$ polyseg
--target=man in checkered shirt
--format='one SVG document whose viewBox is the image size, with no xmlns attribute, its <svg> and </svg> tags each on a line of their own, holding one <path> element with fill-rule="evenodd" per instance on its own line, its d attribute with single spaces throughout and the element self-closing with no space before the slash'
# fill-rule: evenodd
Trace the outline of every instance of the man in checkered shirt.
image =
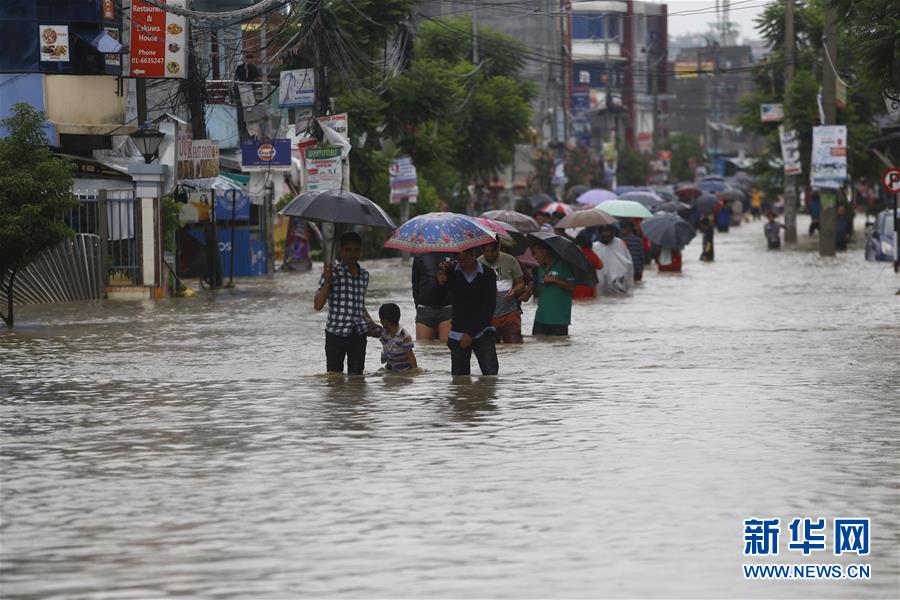
<svg viewBox="0 0 900 600">
<path fill-rule="evenodd" d="M 370 274 L 359 263 L 362 239 L 357 232 L 349 231 L 340 238 L 340 262 L 337 266 L 325 265 L 314 300 L 314 309 L 319 312 L 328 303 L 328 315 L 326 325 L 326 342 L 325 347 L 328 372 L 342 372 L 345 355 L 347 359 L 347 372 L 351 375 L 363 374 L 367 341 L 367 335 L 380 335 L 380 331 L 371 318 L 365 307 L 365 298 Z"/>
</svg>

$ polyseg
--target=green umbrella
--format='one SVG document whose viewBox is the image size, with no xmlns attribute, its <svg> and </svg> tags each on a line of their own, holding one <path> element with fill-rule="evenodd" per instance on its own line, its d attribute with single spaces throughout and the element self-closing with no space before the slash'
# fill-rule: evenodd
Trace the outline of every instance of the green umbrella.
<svg viewBox="0 0 900 600">
<path fill-rule="evenodd" d="M 612 216 L 620 218 L 647 218 L 652 216 L 652 213 L 644 206 L 638 202 L 626 200 L 620 200 L 616 199 L 600 203 L 595 209 L 602 211 Z"/>
</svg>

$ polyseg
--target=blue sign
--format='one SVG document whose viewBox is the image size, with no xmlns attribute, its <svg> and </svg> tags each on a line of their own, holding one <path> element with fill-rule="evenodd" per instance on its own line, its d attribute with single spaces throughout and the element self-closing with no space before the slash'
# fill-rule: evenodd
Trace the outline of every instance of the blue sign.
<svg viewBox="0 0 900 600">
<path fill-rule="evenodd" d="M 590 91 L 573 91 L 571 96 L 572 100 L 572 111 L 574 115 L 588 115 L 590 108 Z"/>
<path fill-rule="evenodd" d="M 234 213 L 234 220 L 241 221 L 248 221 L 250 218 L 250 197 L 241 190 L 216 190 L 215 213 L 215 217 L 217 221 L 231 220 Z"/>
<path fill-rule="evenodd" d="M 259 141 L 247 141 L 242 144 L 242 171 L 288 170 L 291 165 L 291 145 L 289 139 L 277 139 L 269 142 Z"/>
</svg>

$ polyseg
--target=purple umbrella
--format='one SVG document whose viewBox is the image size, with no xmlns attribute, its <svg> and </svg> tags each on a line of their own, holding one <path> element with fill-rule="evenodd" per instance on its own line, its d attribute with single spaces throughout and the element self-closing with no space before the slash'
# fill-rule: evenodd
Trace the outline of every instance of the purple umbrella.
<svg viewBox="0 0 900 600">
<path fill-rule="evenodd" d="M 588 205 L 596 205 L 607 200 L 612 200 L 617 197 L 615 193 L 609 190 L 603 189 L 591 189 L 577 198 L 576 203 Z"/>
<path fill-rule="evenodd" d="M 396 229 L 383 247 L 416 253 L 435 252 L 459 252 L 497 241 L 495 234 L 475 219 L 469 216 L 446 212 L 436 212 L 414 217 Z"/>
</svg>

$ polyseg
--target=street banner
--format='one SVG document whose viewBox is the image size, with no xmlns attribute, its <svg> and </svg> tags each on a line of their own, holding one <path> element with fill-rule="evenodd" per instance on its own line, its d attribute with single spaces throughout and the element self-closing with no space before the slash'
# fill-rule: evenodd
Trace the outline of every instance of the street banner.
<svg viewBox="0 0 900 600">
<path fill-rule="evenodd" d="M 409 203 L 416 203 L 418 194 L 417 177 L 416 169 L 410 157 L 403 157 L 393 160 L 389 168 L 390 184 L 391 193 L 390 196 L 390 204 L 399 204 L 403 199 L 407 199 Z"/>
<path fill-rule="evenodd" d="M 187 74 L 186 62 L 187 26 L 185 17 L 168 12 L 139 0 L 134 0 L 131 9 L 130 60 L 129 76 L 145 78 L 186 78 Z M 185 9 L 185 0 L 163 0 L 167 5 Z"/>
<path fill-rule="evenodd" d="M 303 152 L 306 175 L 307 191 L 320 191 L 338 189 L 342 188 L 343 176 L 341 161 L 342 149 L 336 146 L 322 146 L 307 149 Z"/>
<path fill-rule="evenodd" d="M 783 162 L 785 175 L 796 175 L 802 172 L 798 134 L 796 130 L 785 130 L 783 126 L 779 126 Z"/>
<path fill-rule="evenodd" d="M 54 25 L 39 25 L 40 61 L 47 62 L 69 62 L 70 50 L 68 30 L 68 26 Z"/>
<path fill-rule="evenodd" d="M 813 141 L 811 163 L 811 182 L 813 187 L 837 189 L 847 178 L 847 126 L 835 126 L 818 126 L 813 128 Z"/>
<path fill-rule="evenodd" d="M 782 122 L 784 118 L 783 104 L 779 103 L 764 103 L 760 105 L 760 118 L 762 122 Z"/>
<path fill-rule="evenodd" d="M 219 150 L 218 143 L 209 139 L 193 140 L 192 127 L 188 124 L 176 124 L 176 180 L 208 178 L 219 176 Z"/>
<path fill-rule="evenodd" d="M 314 69 L 281 70 L 279 89 L 279 108 L 308 108 L 314 105 L 315 92 Z"/>
<path fill-rule="evenodd" d="M 346 158 L 349 154 L 351 147 L 349 140 L 348 120 L 347 113 L 340 113 L 340 114 L 317 117 L 317 121 L 323 131 L 324 138 L 324 142 L 331 146 L 339 146 L 342 150 L 342 158 Z"/>
<path fill-rule="evenodd" d="M 639 132 L 637 142 L 638 150 L 643 154 L 651 154 L 653 147 L 652 138 L 652 134 L 648 132 Z"/>
<path fill-rule="evenodd" d="M 242 144 L 242 172 L 276 170 L 289 170 L 291 166 L 291 143 L 289 139 L 276 139 L 269 142 L 257 141 L 247 141 Z"/>
</svg>

